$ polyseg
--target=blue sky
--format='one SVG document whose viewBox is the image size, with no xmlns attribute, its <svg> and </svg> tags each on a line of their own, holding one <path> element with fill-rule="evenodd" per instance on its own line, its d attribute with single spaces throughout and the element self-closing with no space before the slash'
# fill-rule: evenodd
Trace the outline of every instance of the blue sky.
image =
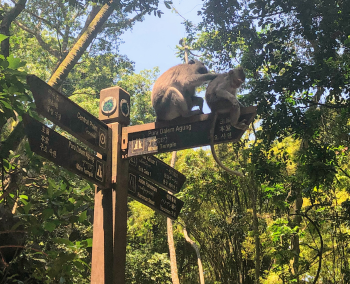
<svg viewBox="0 0 350 284">
<path fill-rule="evenodd" d="M 150 69 L 156 66 L 160 68 L 161 73 L 173 66 L 182 63 L 180 59 L 176 57 L 176 51 L 175 47 L 181 38 L 186 36 L 184 25 L 180 23 L 184 22 L 183 18 L 171 10 L 167 9 L 161 0 L 159 8 L 164 12 L 161 18 L 151 15 L 146 15 L 144 21 L 136 23 L 132 30 L 127 31 L 122 37 L 124 43 L 120 47 L 121 54 L 127 55 L 129 59 L 135 62 L 135 70 L 138 74 L 139 70 Z M 196 12 L 202 8 L 202 0 L 173 0 L 173 5 L 183 17 L 195 23 L 199 23 L 200 19 Z"/>
</svg>

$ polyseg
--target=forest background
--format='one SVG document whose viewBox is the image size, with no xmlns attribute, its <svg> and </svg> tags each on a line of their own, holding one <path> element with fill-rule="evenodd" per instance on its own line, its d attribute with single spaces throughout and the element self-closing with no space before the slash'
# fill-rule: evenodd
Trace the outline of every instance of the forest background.
<svg viewBox="0 0 350 284">
<path fill-rule="evenodd" d="M 258 119 L 239 143 L 219 145 L 220 157 L 228 167 L 242 170 L 244 177 L 237 178 L 219 170 L 207 149 L 179 151 L 176 168 L 188 177 L 182 191 L 176 196 L 186 203 L 174 227 L 179 283 L 199 283 L 197 257 L 191 245 L 184 240 L 183 227 L 200 248 L 206 283 L 338 283 L 350 283 L 350 245 L 349 124 L 350 0 L 285 0 L 267 1 L 205 0 L 198 14 L 202 19 L 197 25 L 184 21 L 187 33 L 186 43 L 212 71 L 223 72 L 239 64 L 245 68 L 247 78 L 241 100 L 244 105 L 258 105 Z M 36 75 L 97 116 L 100 90 L 117 84 L 128 91 L 131 97 L 131 125 L 155 121 L 150 101 L 151 86 L 159 74 L 156 68 L 135 73 L 133 64 L 126 56 L 119 53 L 118 38 L 146 15 L 162 16 L 162 9 L 173 9 L 171 1 L 164 1 L 165 7 L 158 0 L 93 1 L 73 0 L 65 1 L 19 0 L 0 3 L 0 38 L 1 44 L 0 67 L 0 166 L 0 283 L 89 283 L 91 259 L 93 200 L 93 185 L 32 153 L 24 134 L 21 116 L 26 112 L 48 124 L 36 114 L 32 96 L 25 82 L 26 73 Z M 128 208 L 127 283 L 171 283 L 165 218 L 131 199 Z M 162 154 L 160 158 L 169 163 L 170 155 Z M 58 132 L 71 139 L 70 135 L 57 128 Z M 179 56 L 183 56 L 183 49 L 178 46 Z"/>
</svg>

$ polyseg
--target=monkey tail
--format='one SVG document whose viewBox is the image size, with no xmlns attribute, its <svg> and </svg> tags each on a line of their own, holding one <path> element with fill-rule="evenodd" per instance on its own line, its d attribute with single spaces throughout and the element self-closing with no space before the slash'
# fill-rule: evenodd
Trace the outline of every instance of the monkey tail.
<svg viewBox="0 0 350 284">
<path fill-rule="evenodd" d="M 227 167 L 224 165 L 222 163 L 217 156 L 215 151 L 214 142 L 214 135 L 215 127 L 218 115 L 216 111 L 214 114 L 214 116 L 210 131 L 210 145 L 212 154 L 214 159 L 221 168 L 230 173 L 237 176 L 243 177 L 243 174 L 237 171 L 232 170 Z"/>
</svg>

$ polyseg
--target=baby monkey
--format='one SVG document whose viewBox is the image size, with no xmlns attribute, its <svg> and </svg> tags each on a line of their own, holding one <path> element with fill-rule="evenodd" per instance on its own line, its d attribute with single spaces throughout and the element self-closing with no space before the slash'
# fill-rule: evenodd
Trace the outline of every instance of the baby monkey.
<svg viewBox="0 0 350 284">
<path fill-rule="evenodd" d="M 242 67 L 237 68 L 229 71 L 228 73 L 220 74 L 214 80 L 210 82 L 207 88 L 205 96 L 207 103 L 213 114 L 214 113 L 225 113 L 230 112 L 231 125 L 238 129 L 246 130 L 248 127 L 245 120 L 239 122 L 240 113 L 240 109 L 241 105 L 236 96 L 237 91 L 245 80 L 245 74 Z"/>
<path fill-rule="evenodd" d="M 220 74 L 212 81 L 209 84 L 206 91 L 205 97 L 208 105 L 214 115 L 212 124 L 210 134 L 211 143 L 210 143 L 212 154 L 216 162 L 226 171 L 238 176 L 243 176 L 242 173 L 232 170 L 223 165 L 216 155 L 214 145 L 214 132 L 218 114 L 230 112 L 230 121 L 232 126 L 238 129 L 245 130 L 250 126 L 246 124 L 246 120 L 238 121 L 240 116 L 240 109 L 241 105 L 236 96 L 237 91 L 245 80 L 245 74 L 242 67 L 237 68 L 229 71 L 228 73 Z"/>
</svg>

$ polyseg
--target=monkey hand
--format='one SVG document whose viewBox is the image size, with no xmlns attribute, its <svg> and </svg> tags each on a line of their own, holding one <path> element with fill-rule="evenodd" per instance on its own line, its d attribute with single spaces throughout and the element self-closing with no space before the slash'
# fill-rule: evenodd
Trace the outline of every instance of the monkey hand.
<svg viewBox="0 0 350 284">
<path fill-rule="evenodd" d="M 231 125 L 237 129 L 244 130 L 246 130 L 249 126 L 250 125 L 246 124 L 246 120 L 245 119 L 240 122 L 237 122 L 235 125 Z"/>
</svg>

